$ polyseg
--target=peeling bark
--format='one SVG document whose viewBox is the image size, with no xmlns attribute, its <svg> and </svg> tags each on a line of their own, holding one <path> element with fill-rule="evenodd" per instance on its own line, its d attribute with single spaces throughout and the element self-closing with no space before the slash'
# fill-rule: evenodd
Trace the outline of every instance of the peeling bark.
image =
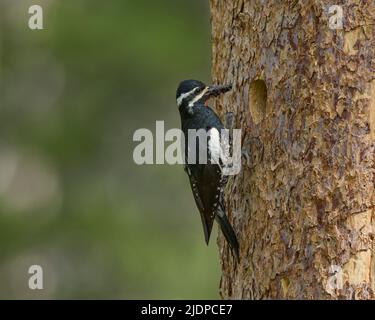
<svg viewBox="0 0 375 320">
<path fill-rule="evenodd" d="M 246 299 L 354 299 L 374 299 L 375 281 L 374 231 L 375 227 L 375 154 L 375 5 L 373 1 L 357 0 L 334 2 L 343 8 L 344 19 L 342 31 L 329 29 L 329 1 L 305 0 L 274 1 L 246 0 L 210 0 L 213 48 L 213 82 L 218 83 L 232 83 L 235 89 L 215 103 L 216 110 L 222 115 L 226 112 L 235 112 L 234 128 L 242 128 L 242 143 L 249 156 L 243 162 L 241 173 L 229 179 L 226 194 L 228 214 L 239 237 L 241 260 L 238 265 L 231 257 L 230 252 L 221 235 L 218 240 L 221 255 L 222 275 L 220 290 L 223 298 Z"/>
</svg>

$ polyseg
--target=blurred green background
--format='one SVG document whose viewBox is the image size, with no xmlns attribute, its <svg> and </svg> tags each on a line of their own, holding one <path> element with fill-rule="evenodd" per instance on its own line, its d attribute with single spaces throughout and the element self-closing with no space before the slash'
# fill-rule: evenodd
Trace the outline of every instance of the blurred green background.
<svg viewBox="0 0 375 320">
<path fill-rule="evenodd" d="M 193 77 L 209 83 L 210 77 L 210 26 L 208 2 L 200 0 L 183 1 L 179 0 L 113 0 L 106 2 L 99 0 L 0 0 L 0 298 L 118 298 L 181 299 L 218 298 L 220 271 L 216 243 L 216 230 L 207 249 L 199 216 L 193 200 L 187 178 L 181 166 L 159 165 L 138 166 L 133 163 L 133 132 L 139 128 L 148 128 L 155 132 L 155 120 L 165 120 L 166 129 L 180 127 L 180 120 L 175 101 L 175 90 L 180 80 Z M 44 289 L 32 291 L 28 287 L 28 268 L 33 264 L 42 265 L 44 272 Z M 30 4 L 40 4 L 44 10 L 44 30 L 29 30 L 28 25 Z"/>
</svg>

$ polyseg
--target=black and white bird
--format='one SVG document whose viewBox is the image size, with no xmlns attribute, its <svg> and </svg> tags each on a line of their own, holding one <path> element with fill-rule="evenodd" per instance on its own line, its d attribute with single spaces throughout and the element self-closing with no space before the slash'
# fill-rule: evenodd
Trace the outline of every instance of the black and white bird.
<svg viewBox="0 0 375 320">
<path fill-rule="evenodd" d="M 185 161 L 184 168 L 189 177 L 191 187 L 196 204 L 199 210 L 203 226 L 204 234 L 206 243 L 208 244 L 213 225 L 213 220 L 217 221 L 232 251 L 237 259 L 239 259 L 239 245 L 234 231 L 226 216 L 223 196 L 223 192 L 226 182 L 226 177 L 223 173 L 222 162 L 220 156 L 222 152 L 221 134 L 224 127 L 216 113 L 206 104 L 211 97 L 217 96 L 230 90 L 232 86 L 223 86 L 219 85 L 207 86 L 202 82 L 195 80 L 185 80 L 180 83 L 177 90 L 176 98 L 181 118 L 181 124 L 185 139 Z M 199 138 L 193 139 L 189 139 L 189 130 L 203 130 L 206 134 L 206 141 L 202 144 Z M 201 152 L 206 153 L 206 163 L 199 163 Z"/>
</svg>

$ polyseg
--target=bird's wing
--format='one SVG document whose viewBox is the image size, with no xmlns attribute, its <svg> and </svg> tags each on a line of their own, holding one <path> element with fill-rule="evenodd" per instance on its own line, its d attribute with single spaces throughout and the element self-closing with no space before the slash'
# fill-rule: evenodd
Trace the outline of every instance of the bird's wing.
<svg viewBox="0 0 375 320">
<path fill-rule="evenodd" d="M 197 175 L 191 174 L 190 172 L 189 177 L 190 183 L 194 198 L 200 214 L 206 243 L 208 244 L 210 236 L 212 229 L 214 217 L 213 215 L 207 214 L 207 211 L 209 211 L 209 207 L 203 202 L 202 198 L 204 199 L 201 188 L 200 187 L 202 178 L 201 174 Z M 204 167 L 201 167 L 202 170 L 204 170 Z"/>
<path fill-rule="evenodd" d="M 208 153 L 208 164 L 187 164 L 185 168 L 189 176 L 191 187 L 196 204 L 199 210 L 203 226 L 206 243 L 208 244 L 217 209 L 222 199 L 221 195 L 224 182 L 222 172 L 222 157 L 224 156 L 220 141 L 220 135 L 217 128 L 209 128 L 207 132 L 207 141 L 198 140 L 198 144 L 196 146 L 197 154 L 195 155 L 197 163 L 199 160 L 199 155 L 202 152 Z M 189 153 L 192 149 L 188 147 L 185 162 L 188 163 Z"/>
</svg>

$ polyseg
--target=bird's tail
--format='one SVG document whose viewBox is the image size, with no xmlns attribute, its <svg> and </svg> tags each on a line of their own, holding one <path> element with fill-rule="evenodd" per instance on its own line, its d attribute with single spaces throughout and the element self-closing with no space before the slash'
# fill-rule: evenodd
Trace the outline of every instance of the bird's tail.
<svg viewBox="0 0 375 320">
<path fill-rule="evenodd" d="M 239 260 L 239 244 L 235 233 L 223 209 L 221 207 L 215 217 L 231 249 L 237 260 L 238 262 Z"/>
</svg>

